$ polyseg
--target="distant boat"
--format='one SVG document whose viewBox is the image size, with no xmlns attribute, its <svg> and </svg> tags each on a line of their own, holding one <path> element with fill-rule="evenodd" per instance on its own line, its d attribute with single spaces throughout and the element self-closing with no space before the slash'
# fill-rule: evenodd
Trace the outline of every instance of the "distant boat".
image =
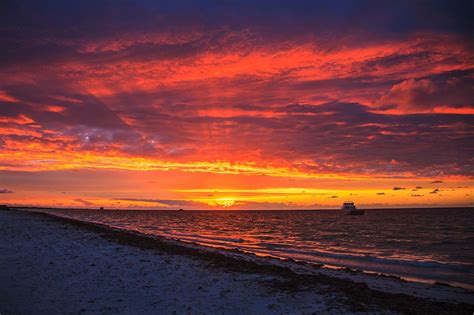
<svg viewBox="0 0 474 315">
<path fill-rule="evenodd" d="M 177 210 L 179 211 L 183 211 L 185 210 L 181 208 L 179 209 Z"/>
<path fill-rule="evenodd" d="M 344 202 L 341 208 L 342 212 L 343 210 L 345 214 L 350 215 L 362 215 L 366 212 L 363 210 L 357 209 L 354 203 L 355 202 L 349 201 L 345 202 Z"/>
</svg>

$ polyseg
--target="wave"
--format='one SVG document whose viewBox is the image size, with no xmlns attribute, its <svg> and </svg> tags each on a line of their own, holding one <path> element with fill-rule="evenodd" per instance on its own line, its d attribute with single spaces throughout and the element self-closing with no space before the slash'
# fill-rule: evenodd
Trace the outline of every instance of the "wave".
<svg viewBox="0 0 474 315">
<path fill-rule="evenodd" d="M 196 243 L 205 246 L 227 249 L 238 249 L 244 252 L 252 253 L 261 256 L 269 256 L 281 259 L 291 259 L 308 263 L 313 263 L 322 264 L 326 267 L 334 268 L 348 268 L 373 273 L 378 273 L 387 275 L 400 277 L 407 280 L 432 283 L 437 282 L 441 282 L 450 283 L 456 286 L 474 286 L 474 265 L 465 263 L 448 263 L 431 260 L 412 260 L 396 258 L 389 258 L 367 255 L 328 252 L 328 251 L 290 249 L 288 245 L 285 249 L 279 244 L 274 244 L 268 243 L 266 247 L 256 247 L 234 244 L 218 241 L 217 238 L 208 237 L 200 239 L 197 237 L 179 237 L 176 235 L 165 235 L 168 237 L 172 237 L 180 241 Z M 229 240 L 229 238 L 218 238 L 220 239 Z"/>
<path fill-rule="evenodd" d="M 202 240 L 215 241 L 220 241 L 234 243 L 243 243 L 246 241 L 245 240 L 241 238 L 221 237 L 209 236 L 194 234 L 169 233 L 163 232 L 165 233 L 160 233 L 160 235 L 170 237 L 174 237 L 180 239 L 186 239 L 198 242 Z"/>
<path fill-rule="evenodd" d="M 361 255 L 356 254 L 338 253 L 316 250 L 308 250 L 308 251 L 292 249 L 283 249 L 278 250 L 283 253 L 326 258 L 343 261 L 350 261 L 373 262 L 385 265 L 411 266 L 420 268 L 443 269 L 448 269 L 458 271 L 463 271 L 465 272 L 473 270 L 474 266 L 464 263 L 455 264 L 442 262 L 431 260 L 412 260 L 397 258 L 388 258 L 373 256 L 367 254 Z"/>
<path fill-rule="evenodd" d="M 412 260 L 397 258 L 389 258 L 369 255 L 365 254 L 339 253 L 310 249 L 303 250 L 297 249 L 293 249 L 283 244 L 265 243 L 261 243 L 256 246 L 241 244 L 232 244 L 236 240 L 242 243 L 243 239 L 235 239 L 231 238 L 202 236 L 194 234 L 182 234 L 178 235 L 174 234 L 172 235 L 167 235 L 183 241 L 194 242 L 206 246 L 226 248 L 237 248 L 241 250 L 259 255 L 272 256 L 278 258 L 288 258 L 313 263 L 321 263 L 329 267 L 345 267 L 399 276 L 428 278 L 433 273 L 452 277 L 456 275 L 466 275 L 474 273 L 474 266 L 464 263 L 455 264 L 442 262 L 433 260 Z M 228 241 L 232 242 L 230 245 Z"/>
<path fill-rule="evenodd" d="M 294 259 L 322 263 L 330 265 L 333 264 L 337 266 L 359 266 L 362 270 L 369 263 L 373 268 L 375 264 L 380 267 L 384 266 L 388 266 L 410 267 L 418 269 L 438 269 L 462 272 L 473 272 L 474 266 L 466 263 L 449 263 L 425 259 L 416 259 L 390 258 L 375 256 L 368 254 L 338 253 L 329 251 L 317 250 L 313 248 L 299 249 L 292 249 L 292 245 L 278 243 L 264 242 L 246 244 L 246 240 L 241 238 L 221 237 L 183 233 L 171 233 L 163 232 L 158 234 L 162 236 L 170 237 L 189 242 L 195 242 L 203 245 L 212 246 L 217 246 L 225 248 L 234 247 L 239 249 L 257 254 L 271 255 L 277 257 Z"/>
</svg>

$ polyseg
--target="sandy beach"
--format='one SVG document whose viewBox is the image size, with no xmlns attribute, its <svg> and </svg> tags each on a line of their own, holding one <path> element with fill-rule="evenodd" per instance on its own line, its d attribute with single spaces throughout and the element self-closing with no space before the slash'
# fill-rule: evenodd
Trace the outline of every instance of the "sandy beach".
<svg viewBox="0 0 474 315">
<path fill-rule="evenodd" d="M 0 314 L 76 314 L 80 313 L 161 314 L 315 314 L 376 313 L 422 313 L 471 314 L 474 310 L 474 294 L 466 290 L 447 286 L 412 283 L 389 277 L 384 277 L 343 270 L 332 270 L 298 263 L 254 256 L 235 251 L 224 251 L 136 233 L 39 213 L 12 210 L 0 212 Z"/>
</svg>

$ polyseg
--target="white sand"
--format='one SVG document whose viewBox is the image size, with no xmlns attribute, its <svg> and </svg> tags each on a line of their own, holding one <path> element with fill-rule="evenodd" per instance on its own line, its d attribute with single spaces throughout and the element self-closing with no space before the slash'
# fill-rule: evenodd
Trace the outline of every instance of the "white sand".
<svg viewBox="0 0 474 315">
<path fill-rule="evenodd" d="M 151 249 L 144 250 L 103 238 L 96 232 L 46 218 L 16 211 L 0 211 L 0 314 L 61 314 L 65 313 L 182 314 L 255 314 L 350 313 L 351 309 L 341 302 L 345 297 L 327 290 L 286 290 L 270 285 L 272 281 L 279 280 L 278 276 L 264 274 L 235 272 L 210 266 L 208 262 L 184 255 L 175 255 Z M 307 266 L 230 252 L 224 252 L 239 259 L 263 261 L 269 264 L 285 265 L 299 273 L 325 274 L 334 277 L 347 278 L 366 283 L 372 288 L 385 292 L 402 293 L 441 301 L 474 303 L 473 294 L 464 290 L 446 287 L 407 283 L 396 280 L 358 274 L 351 274 L 344 271 L 311 268 Z M 385 309 L 377 309 L 385 313 Z"/>
</svg>

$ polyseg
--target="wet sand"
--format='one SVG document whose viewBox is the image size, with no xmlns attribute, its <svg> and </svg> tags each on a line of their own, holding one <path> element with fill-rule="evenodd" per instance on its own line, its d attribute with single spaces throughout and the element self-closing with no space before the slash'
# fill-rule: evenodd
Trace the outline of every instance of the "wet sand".
<svg viewBox="0 0 474 315">
<path fill-rule="evenodd" d="M 53 314 L 68 313 L 155 313 L 166 314 L 195 313 L 255 314 L 350 313 L 366 312 L 385 313 L 424 313 L 471 314 L 474 310 L 474 294 L 465 290 L 443 286 L 433 286 L 407 283 L 400 280 L 366 275 L 350 271 L 334 271 L 289 261 L 281 261 L 253 256 L 236 251 L 209 250 L 199 246 L 112 228 L 105 226 L 33 212 L 12 210 L 0 212 L 0 314 L 36 313 Z"/>
</svg>

